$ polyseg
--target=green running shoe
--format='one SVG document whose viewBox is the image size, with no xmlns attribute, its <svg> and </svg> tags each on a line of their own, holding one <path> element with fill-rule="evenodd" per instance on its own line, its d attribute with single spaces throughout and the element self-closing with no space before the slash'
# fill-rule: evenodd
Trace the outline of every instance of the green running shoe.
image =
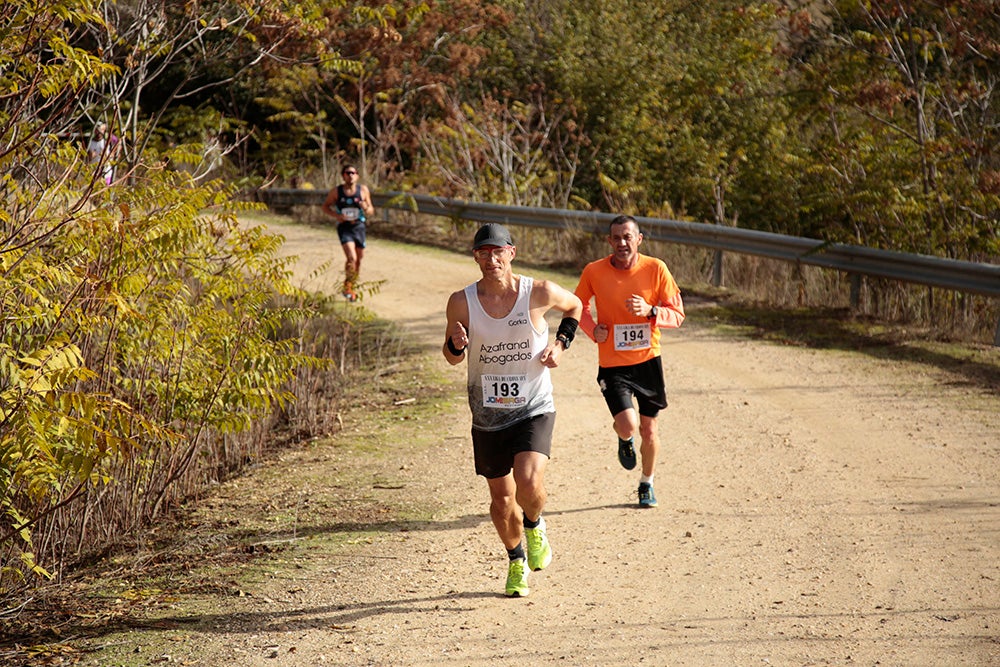
<svg viewBox="0 0 1000 667">
<path fill-rule="evenodd" d="M 505 591 L 507 597 L 527 597 L 530 592 L 528 585 L 528 577 L 529 571 L 527 567 L 525 559 L 510 560 Z"/>
<path fill-rule="evenodd" d="M 639 506 L 643 508 L 651 508 L 657 506 L 657 502 L 652 485 L 648 483 L 640 483 L 638 488 Z"/>
<path fill-rule="evenodd" d="M 552 559 L 552 551 L 547 538 L 544 519 L 541 519 L 537 527 L 524 529 L 527 546 L 527 562 L 530 570 L 535 571 L 541 570 L 548 566 Z"/>
</svg>

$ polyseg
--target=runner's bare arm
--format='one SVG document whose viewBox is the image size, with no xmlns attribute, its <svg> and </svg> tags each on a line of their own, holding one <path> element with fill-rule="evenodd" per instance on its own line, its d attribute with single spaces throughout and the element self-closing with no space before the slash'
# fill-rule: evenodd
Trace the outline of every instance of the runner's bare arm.
<svg viewBox="0 0 1000 667">
<path fill-rule="evenodd" d="M 460 363 L 465 356 L 465 349 L 469 342 L 467 333 L 469 317 L 468 304 L 464 291 L 453 292 L 449 299 L 446 311 L 447 319 L 446 338 L 442 348 L 442 352 L 447 361 L 452 365 Z M 457 353 L 452 351 L 457 349 Z"/>
<path fill-rule="evenodd" d="M 532 308 L 532 317 L 538 311 L 542 317 L 550 308 L 562 312 L 564 319 L 569 318 L 578 323 L 583 313 L 582 301 L 573 293 L 550 281 L 537 281 L 533 287 L 532 301 L 538 303 L 539 309 Z M 556 368 L 561 353 L 569 346 L 558 340 L 552 340 L 538 358 L 542 364 L 550 368 Z M 576 323 L 573 328 L 575 334 Z M 538 294 L 536 302 L 536 290 Z"/>
<path fill-rule="evenodd" d="M 361 205 L 367 217 L 374 215 L 375 210 L 372 202 L 370 190 L 367 186 L 360 186 L 361 198 Z"/>
<path fill-rule="evenodd" d="M 343 217 L 336 209 L 334 205 L 337 199 L 337 189 L 333 187 L 328 194 L 322 206 L 322 209 L 325 213 L 341 222 L 343 221 Z"/>
<path fill-rule="evenodd" d="M 564 317 L 571 317 L 579 321 L 583 311 L 583 307 L 579 298 L 573 293 L 563 288 L 555 282 L 546 280 L 536 280 L 533 284 L 530 304 L 532 320 L 536 327 L 541 326 L 545 314 L 550 310 L 554 309 L 562 312 Z"/>
</svg>

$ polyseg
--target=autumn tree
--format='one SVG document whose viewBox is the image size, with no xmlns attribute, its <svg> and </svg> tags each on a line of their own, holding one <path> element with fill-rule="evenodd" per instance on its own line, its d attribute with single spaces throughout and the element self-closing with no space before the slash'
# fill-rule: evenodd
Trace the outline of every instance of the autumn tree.
<svg viewBox="0 0 1000 667">
<path fill-rule="evenodd" d="M 125 145 L 130 154 L 139 154 L 148 147 L 190 145 L 195 163 L 187 166 L 196 176 L 219 176 L 217 168 L 224 156 L 242 150 L 249 141 L 260 142 L 259 129 L 235 110 L 245 107 L 247 98 L 241 94 L 266 66 L 276 62 L 291 65 L 300 60 L 315 61 L 329 52 L 318 36 L 317 24 L 322 24 L 321 4 L 315 1 L 245 0 L 198 3 L 163 3 L 156 0 L 125 0 L 101 4 L 102 24 L 91 27 L 90 42 L 106 62 L 117 65 L 118 73 L 90 92 L 93 108 L 108 107 L 105 112 L 129 139 Z"/>
<path fill-rule="evenodd" d="M 748 209 L 750 224 L 761 224 L 757 215 L 766 209 L 773 214 L 777 203 L 739 185 L 743 177 L 759 192 L 781 192 L 769 184 L 782 176 L 787 133 L 783 125 L 785 112 L 776 78 L 781 66 L 774 53 L 776 13 L 770 3 L 714 2 L 695 5 L 674 0 L 649 2 L 583 3 L 551 0 L 539 3 L 511 2 L 511 12 L 516 18 L 504 43 L 508 59 L 497 58 L 521 91 L 542 89 L 551 108 L 569 108 L 583 138 L 576 196 L 593 206 L 651 214 L 669 213 L 731 223 Z M 780 202 L 781 215 L 789 211 L 787 202 Z"/>
<path fill-rule="evenodd" d="M 238 225 L 233 187 L 219 182 L 200 184 L 187 172 L 169 167 L 201 160 L 191 146 L 151 153 L 129 105 L 107 94 L 130 97 L 120 78 L 149 86 L 147 74 L 135 73 L 146 48 L 133 50 L 134 63 L 96 47 L 94 35 L 105 35 L 112 46 L 123 31 L 110 22 L 108 3 L 80 0 L 39 3 L 15 0 L 0 7 L 0 210 L 0 507 L 0 598 L 4 599 L 71 564 L 76 559 L 109 547 L 180 500 L 200 481 L 235 464 L 233 443 L 219 437 L 247 430 L 291 398 L 285 385 L 296 369 L 310 361 L 277 331 L 284 322 L 307 315 L 301 307 L 270 308 L 275 296 L 303 297 L 288 281 L 287 260 L 277 259 L 278 238 Z M 78 130 L 99 118 L 119 122 L 133 130 L 122 176 L 106 183 L 101 165 L 89 162 Z M 151 47 L 148 64 L 169 57 Z"/>
<path fill-rule="evenodd" d="M 336 46 L 336 55 L 290 69 L 274 63 L 264 68 L 267 75 L 256 97 L 274 134 L 271 147 L 283 140 L 294 151 L 305 145 L 318 152 L 322 179 L 329 182 L 332 171 L 330 161 L 356 160 L 371 179 L 400 179 L 419 149 L 413 131 L 427 118 L 442 118 L 448 113 L 450 92 L 458 88 L 461 81 L 472 77 L 484 51 L 479 35 L 506 20 L 504 12 L 493 3 L 464 0 L 457 2 L 327 2 L 323 15 L 322 41 Z"/>
<path fill-rule="evenodd" d="M 797 47 L 806 91 L 812 92 L 802 109 L 812 117 L 816 163 L 808 172 L 817 178 L 814 201 L 842 231 L 843 236 L 861 244 L 971 259 L 997 256 L 998 208 L 1000 201 L 997 110 L 994 103 L 1000 72 L 1000 17 L 993 2 L 965 1 L 945 4 L 921 2 L 830 3 L 827 28 L 821 24 L 800 31 Z M 819 183 L 829 185 L 826 198 Z"/>
</svg>

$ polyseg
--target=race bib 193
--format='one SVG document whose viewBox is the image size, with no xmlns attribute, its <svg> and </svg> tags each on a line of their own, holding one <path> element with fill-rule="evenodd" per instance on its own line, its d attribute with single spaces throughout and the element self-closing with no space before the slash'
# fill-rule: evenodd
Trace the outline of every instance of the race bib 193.
<svg viewBox="0 0 1000 667">
<path fill-rule="evenodd" d="M 625 324 L 616 324 L 614 328 L 614 349 L 618 351 L 622 351 L 646 349 L 651 347 L 651 328 L 649 323 Z"/>
<path fill-rule="evenodd" d="M 527 404 L 528 397 L 523 394 L 527 379 L 525 374 L 519 375 L 482 375 L 483 403 L 484 407 L 498 409 L 511 409 L 521 407 Z"/>
</svg>

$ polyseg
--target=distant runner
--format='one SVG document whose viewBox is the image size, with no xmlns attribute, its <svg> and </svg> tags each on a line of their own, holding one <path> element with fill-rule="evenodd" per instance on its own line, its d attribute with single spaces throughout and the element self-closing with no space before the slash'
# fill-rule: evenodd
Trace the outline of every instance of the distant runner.
<svg viewBox="0 0 1000 667">
<path fill-rule="evenodd" d="M 358 298 L 354 288 L 358 278 L 366 244 L 366 217 L 375 214 L 369 189 L 365 186 L 358 183 L 359 175 L 357 169 L 352 165 L 346 165 L 342 171 L 344 183 L 331 190 L 322 206 L 323 211 L 338 221 L 337 231 L 346 258 L 345 267 L 345 279 L 342 291 L 343 296 L 349 301 L 354 301 Z"/>
</svg>

